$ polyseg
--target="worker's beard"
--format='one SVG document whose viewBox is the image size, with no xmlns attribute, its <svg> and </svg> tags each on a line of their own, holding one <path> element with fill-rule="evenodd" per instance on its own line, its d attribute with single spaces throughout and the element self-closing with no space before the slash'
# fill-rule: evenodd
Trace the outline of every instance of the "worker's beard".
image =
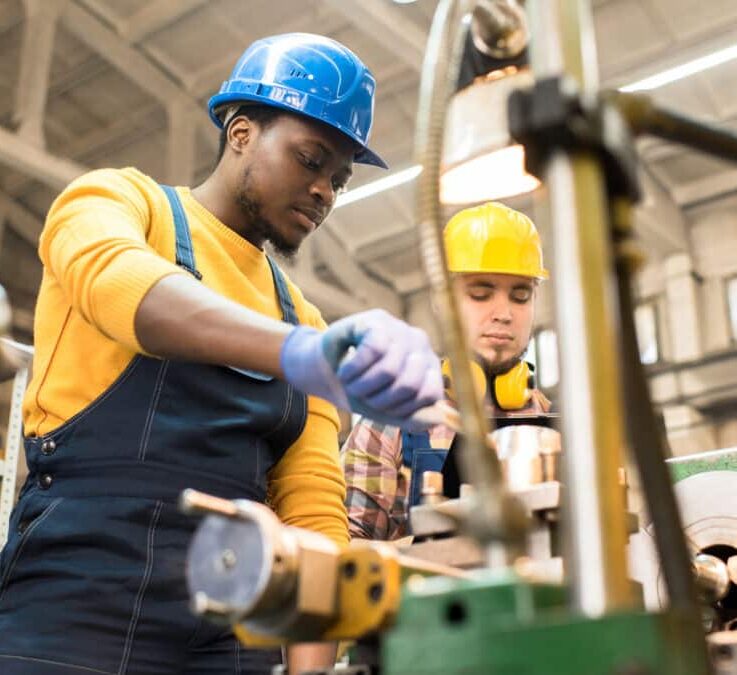
<svg viewBox="0 0 737 675">
<path fill-rule="evenodd" d="M 500 362 L 491 363 L 480 354 L 476 354 L 476 357 L 482 366 L 487 376 L 494 376 L 501 375 L 508 372 L 522 360 L 526 352 L 529 345 L 529 340 L 528 343 L 517 355 Z"/>
<path fill-rule="evenodd" d="M 268 219 L 263 216 L 261 203 L 254 195 L 250 185 L 250 169 L 247 169 L 244 175 L 243 187 L 236 195 L 237 202 L 247 217 L 253 233 L 259 238 L 269 242 L 278 254 L 288 259 L 292 259 L 298 251 L 300 243 L 289 242 Z"/>
</svg>

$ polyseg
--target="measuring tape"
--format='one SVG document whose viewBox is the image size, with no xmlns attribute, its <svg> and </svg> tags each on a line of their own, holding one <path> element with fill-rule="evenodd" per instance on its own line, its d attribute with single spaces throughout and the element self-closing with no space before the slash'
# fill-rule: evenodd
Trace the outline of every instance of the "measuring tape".
<svg viewBox="0 0 737 675">
<path fill-rule="evenodd" d="M 28 379 L 28 368 L 23 368 L 16 373 L 13 384 L 4 461 L 0 465 L 0 548 L 4 545 L 8 537 L 9 521 L 14 502 L 18 458 L 22 442 L 22 405 Z"/>
</svg>

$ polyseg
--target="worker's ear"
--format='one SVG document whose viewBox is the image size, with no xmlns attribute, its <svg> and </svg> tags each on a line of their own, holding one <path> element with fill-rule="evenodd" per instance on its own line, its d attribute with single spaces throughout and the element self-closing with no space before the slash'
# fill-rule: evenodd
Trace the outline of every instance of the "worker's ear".
<svg viewBox="0 0 737 675">
<path fill-rule="evenodd" d="M 254 124 L 247 116 L 242 114 L 237 116 L 229 123 L 227 131 L 227 142 L 229 147 L 239 155 L 248 144 L 252 137 L 254 129 Z"/>
</svg>

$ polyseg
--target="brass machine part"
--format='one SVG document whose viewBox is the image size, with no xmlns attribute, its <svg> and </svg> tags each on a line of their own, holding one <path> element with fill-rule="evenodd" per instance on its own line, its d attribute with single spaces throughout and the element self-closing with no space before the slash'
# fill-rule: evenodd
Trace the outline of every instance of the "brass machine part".
<svg viewBox="0 0 737 675">
<path fill-rule="evenodd" d="M 732 582 L 733 583 L 737 584 L 737 555 L 730 557 L 727 561 L 727 568 L 729 576 Z"/>
<path fill-rule="evenodd" d="M 274 646 L 291 641 L 352 639 L 381 630 L 390 625 L 398 609 L 401 584 L 411 575 L 441 575 L 465 579 L 469 573 L 451 567 L 405 556 L 388 543 L 357 540 L 342 549 L 324 535 L 283 525 L 267 506 L 246 500 L 228 501 L 188 489 L 181 495 L 180 506 L 187 513 L 209 514 L 197 530 L 188 555 L 188 583 L 194 612 L 215 621 L 231 624 L 237 637 L 250 646 Z"/>
<path fill-rule="evenodd" d="M 421 496 L 421 500 L 423 504 L 434 504 L 439 503 L 445 500 L 443 489 L 443 473 L 435 471 L 427 471 L 422 473 Z"/>
<path fill-rule="evenodd" d="M 729 592 L 732 582 L 728 569 L 728 565 L 720 559 L 709 554 L 699 553 L 694 558 L 692 562 L 692 569 L 699 595 L 704 602 L 711 604 L 723 599 Z"/>
</svg>

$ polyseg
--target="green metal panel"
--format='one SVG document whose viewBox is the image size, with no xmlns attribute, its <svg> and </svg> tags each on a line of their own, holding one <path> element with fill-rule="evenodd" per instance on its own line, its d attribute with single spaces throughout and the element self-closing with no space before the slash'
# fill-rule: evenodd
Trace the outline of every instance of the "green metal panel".
<svg viewBox="0 0 737 675">
<path fill-rule="evenodd" d="M 396 626 L 384 636 L 382 661 L 385 675 L 669 675 L 707 675 L 703 634 L 697 618 L 686 618 L 673 614 L 622 613 L 594 619 L 572 616 L 565 605 L 565 591 L 562 587 L 527 583 L 509 574 L 489 575 L 472 582 L 437 578 L 419 581 L 405 590 Z"/>
<path fill-rule="evenodd" d="M 722 471 L 737 471 L 737 447 L 709 452 L 701 453 L 667 460 L 674 482 L 678 482 L 692 475 L 705 472 Z"/>
</svg>

